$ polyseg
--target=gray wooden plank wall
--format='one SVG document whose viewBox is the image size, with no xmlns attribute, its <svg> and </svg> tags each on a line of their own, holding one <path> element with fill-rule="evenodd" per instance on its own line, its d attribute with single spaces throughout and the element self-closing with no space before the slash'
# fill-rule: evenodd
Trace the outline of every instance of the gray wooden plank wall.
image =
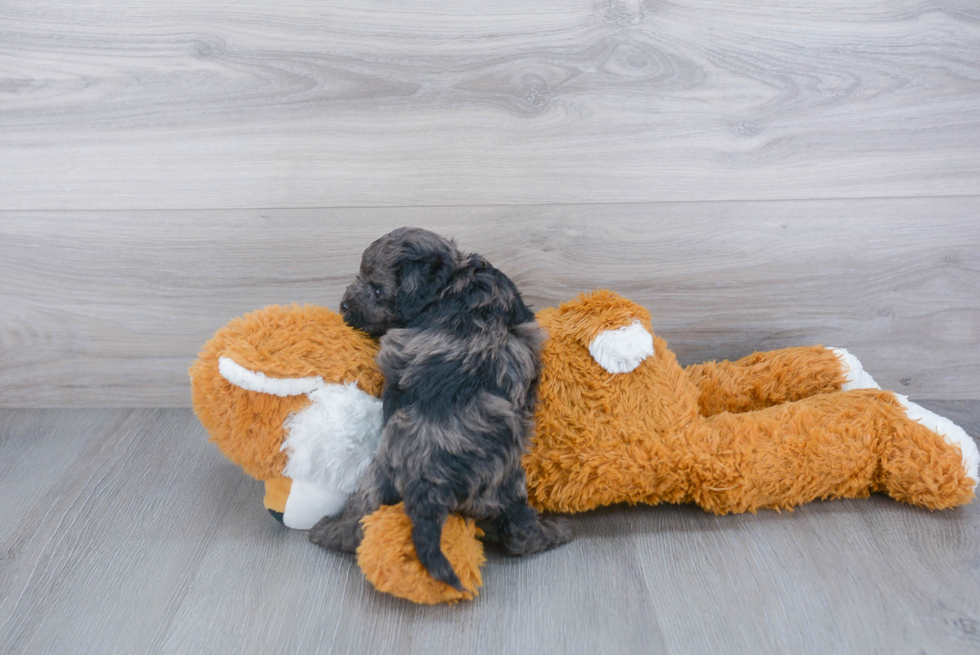
<svg viewBox="0 0 980 655">
<path fill-rule="evenodd" d="M 188 406 L 187 369 L 200 345 L 229 318 L 270 303 L 310 302 L 335 307 L 359 260 L 361 249 L 375 237 L 401 224 L 420 224 L 457 237 L 461 246 L 481 250 L 515 280 L 535 307 L 551 306 L 590 288 L 610 287 L 652 309 L 656 328 L 686 362 L 742 356 L 757 350 L 820 342 L 852 349 L 885 387 L 926 398 L 977 398 L 980 393 L 980 241 L 975 198 L 967 198 L 374 209 L 115 212 L 7 212 L 0 228 L 0 296 L 5 318 L 0 328 L 5 366 L 0 367 L 0 406 Z"/>
<path fill-rule="evenodd" d="M 335 305 L 364 245 L 392 227 L 412 223 L 456 235 L 465 248 L 484 252 L 514 277 L 538 308 L 594 287 L 609 286 L 653 308 L 658 328 L 687 362 L 803 343 L 825 343 L 852 348 L 885 385 L 926 398 L 980 398 L 980 6 L 972 0 L 853 0 L 767 2 L 622 0 L 446 1 L 270 2 L 266 0 L 104 0 L 83 5 L 67 0 L 10 0 L 0 10 L 0 407 L 187 406 L 186 369 L 203 340 L 233 316 L 268 303 L 297 301 Z"/>
<path fill-rule="evenodd" d="M 974 0 L 786 0 L 782 2 L 623 0 L 437 0 L 422 7 L 414 0 L 344 0 L 333 2 L 246 0 L 107 0 L 81 5 L 71 0 L 9 0 L 3 4 L 0 56 L 4 69 L 0 169 L 11 190 L 0 197 L 0 209 L 151 209 L 522 204 L 977 194 L 980 171 L 976 142 L 980 8 Z"/>
</svg>

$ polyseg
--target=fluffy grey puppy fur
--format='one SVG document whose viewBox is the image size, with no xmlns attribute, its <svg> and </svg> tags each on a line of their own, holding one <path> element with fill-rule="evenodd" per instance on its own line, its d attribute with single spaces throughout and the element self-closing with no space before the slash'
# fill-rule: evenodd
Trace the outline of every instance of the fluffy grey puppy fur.
<svg viewBox="0 0 980 655">
<path fill-rule="evenodd" d="M 383 396 L 384 431 L 377 457 L 360 481 L 359 488 L 340 516 L 321 520 L 311 531 L 311 541 L 327 548 L 353 552 L 363 538 L 360 520 L 383 504 L 402 502 L 412 523 L 412 537 L 419 559 L 433 577 L 462 590 L 461 582 L 439 547 L 442 527 L 450 512 L 479 519 L 490 537 L 512 555 L 524 555 L 552 548 L 571 539 L 567 521 L 541 516 L 527 504 L 526 477 L 520 462 L 531 438 L 539 368 L 539 352 L 544 336 L 512 281 L 477 254 L 463 255 L 452 242 L 426 230 L 401 228 L 372 243 L 364 253 L 358 277 L 346 290 L 341 307 L 346 323 L 382 339 L 378 360 L 386 380 Z"/>
</svg>

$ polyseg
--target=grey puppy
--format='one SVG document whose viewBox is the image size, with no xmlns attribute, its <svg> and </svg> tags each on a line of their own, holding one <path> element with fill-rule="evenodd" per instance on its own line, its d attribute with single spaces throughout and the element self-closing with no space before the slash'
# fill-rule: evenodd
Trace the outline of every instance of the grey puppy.
<svg viewBox="0 0 980 655">
<path fill-rule="evenodd" d="M 346 323 L 382 339 L 378 362 L 386 380 L 383 396 L 384 431 L 379 451 L 341 515 L 321 520 L 311 531 L 311 541 L 327 548 L 353 552 L 363 538 L 360 520 L 383 504 L 402 502 L 412 523 L 412 539 L 420 561 L 433 577 L 462 590 L 461 582 L 440 548 L 441 529 L 448 515 L 457 512 L 481 521 L 491 538 L 514 556 L 550 549 L 571 539 L 568 521 L 541 516 L 527 504 L 526 478 L 520 460 L 530 442 L 540 365 L 539 352 L 544 336 L 511 280 L 479 255 L 461 253 L 453 242 L 423 229 L 401 228 L 372 243 L 364 253 L 358 277 L 346 290 L 341 306 Z"/>
</svg>

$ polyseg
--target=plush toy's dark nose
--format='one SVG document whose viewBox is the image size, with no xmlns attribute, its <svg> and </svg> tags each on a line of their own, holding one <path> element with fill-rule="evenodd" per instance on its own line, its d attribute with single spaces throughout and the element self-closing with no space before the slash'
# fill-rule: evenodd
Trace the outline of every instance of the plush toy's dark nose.
<svg viewBox="0 0 980 655">
<path fill-rule="evenodd" d="M 340 305 L 341 309 L 341 310 L 346 312 L 349 308 L 349 303 L 346 301 L 342 301 Z"/>
</svg>

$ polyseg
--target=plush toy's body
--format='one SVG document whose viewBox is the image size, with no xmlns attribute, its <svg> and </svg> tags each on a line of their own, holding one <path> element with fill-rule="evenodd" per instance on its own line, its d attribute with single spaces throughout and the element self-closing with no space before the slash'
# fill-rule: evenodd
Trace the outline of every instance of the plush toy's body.
<svg viewBox="0 0 980 655">
<path fill-rule="evenodd" d="M 546 333 L 534 445 L 524 458 L 530 503 L 542 511 L 577 512 L 615 503 L 692 502 L 715 513 L 754 511 L 761 508 L 788 508 L 819 498 L 863 497 L 877 490 L 899 500 L 934 510 L 970 502 L 978 479 L 977 445 L 956 425 L 890 392 L 881 390 L 846 351 L 817 347 L 758 353 L 738 361 L 710 363 L 681 368 L 663 340 L 651 334 L 648 311 L 609 292 L 595 292 L 536 315 Z M 195 410 L 224 453 L 254 476 L 267 480 L 267 507 L 276 511 L 275 486 L 319 490 L 306 496 L 330 496 L 330 503 L 302 501 L 305 517 L 336 512 L 337 496 L 353 491 L 351 471 L 360 473 L 380 425 L 380 407 L 369 409 L 382 384 L 372 359 L 377 347 L 326 310 L 269 308 L 233 323 L 209 342 L 192 372 Z M 396 509 L 383 507 L 376 520 L 367 523 L 358 561 L 376 587 L 419 602 L 443 602 L 469 598 L 445 585 L 434 586 L 410 555 L 408 530 L 379 538 L 378 531 L 400 525 Z M 312 416 L 306 431 L 329 445 L 290 446 L 299 416 Z M 292 381 L 273 378 L 314 379 L 312 392 L 294 384 L 297 395 L 269 396 L 269 388 L 284 392 Z M 447 547 L 464 559 L 452 561 L 455 570 L 473 569 L 473 549 Z M 312 396 L 355 382 L 365 393 L 334 394 L 319 401 Z M 271 347 L 264 313 L 269 313 L 277 327 Z M 282 483 L 291 470 L 302 471 L 303 482 Z M 463 539 L 475 539 L 475 526 L 454 531 Z M 357 406 L 361 419 L 342 422 Z M 320 403 L 318 424 L 311 409 Z M 294 521 L 292 527 L 309 527 L 306 521 Z M 293 457 L 310 465 L 293 467 Z"/>
<path fill-rule="evenodd" d="M 649 316 L 643 308 L 610 294 L 600 292 L 538 314 L 538 321 L 550 336 L 545 344 L 535 446 L 525 457 L 530 501 L 540 509 L 573 513 L 615 503 L 694 502 L 705 509 L 720 514 L 768 508 L 788 508 L 819 498 L 861 497 L 880 490 L 894 498 L 936 510 L 969 502 L 976 482 L 975 463 L 965 462 L 962 449 L 976 448 L 971 439 L 950 422 L 937 416 L 932 429 L 910 419 L 905 411 L 913 406 L 890 392 L 856 386 L 874 384 L 870 377 L 847 369 L 842 357 L 826 347 L 795 348 L 756 354 L 739 361 L 702 364 L 682 369 L 663 340 L 654 336 L 654 353 L 631 373 L 610 375 L 591 357 L 587 347 L 601 332 L 636 321 L 649 330 Z M 848 384 L 848 373 L 860 379 Z M 932 430 L 945 428 L 946 438 Z"/>
</svg>

